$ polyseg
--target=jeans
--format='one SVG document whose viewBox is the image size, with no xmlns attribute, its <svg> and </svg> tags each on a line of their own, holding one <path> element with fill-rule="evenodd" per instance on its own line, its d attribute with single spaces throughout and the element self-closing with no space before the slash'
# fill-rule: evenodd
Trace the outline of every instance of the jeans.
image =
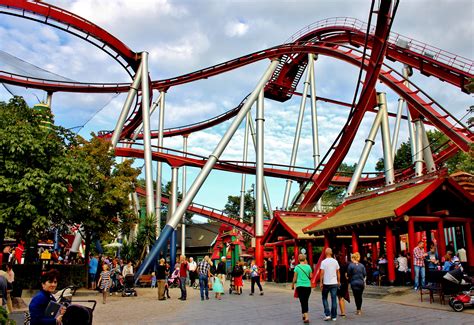
<svg viewBox="0 0 474 325">
<path fill-rule="evenodd" d="M 260 292 L 264 291 L 263 290 L 262 287 L 260 283 L 260 276 L 253 276 L 255 277 L 251 277 L 251 293 L 253 294 L 254 292 L 255 284 L 257 284 L 259 288 Z"/>
<path fill-rule="evenodd" d="M 204 292 L 205 290 L 205 295 L 208 300 L 209 294 L 208 277 L 207 275 L 199 274 L 199 278 L 200 290 L 201 299 L 204 299 Z"/>
<path fill-rule="evenodd" d="M 296 287 L 296 288 L 300 302 L 302 313 L 303 314 L 308 312 L 308 303 L 311 292 L 311 287 L 303 287 L 299 286 L 301 287 Z"/>
<path fill-rule="evenodd" d="M 414 266 L 415 272 L 415 276 L 414 285 L 415 289 L 420 289 L 424 287 L 425 287 L 425 267 L 423 266 L 416 266 L 416 265 Z M 419 278 L 421 272 L 421 288 L 419 285 Z"/>
<path fill-rule="evenodd" d="M 332 319 L 337 318 L 337 290 L 338 284 L 333 284 L 335 285 L 323 285 L 322 295 L 322 299 L 324 308 L 324 312 L 325 316 L 331 316 Z M 331 295 L 331 310 L 329 310 L 328 299 L 328 293 L 332 294 Z"/>
<path fill-rule="evenodd" d="M 180 281 L 181 297 L 182 299 L 186 299 L 187 295 L 186 288 L 186 283 L 187 277 L 180 277 Z"/>
</svg>

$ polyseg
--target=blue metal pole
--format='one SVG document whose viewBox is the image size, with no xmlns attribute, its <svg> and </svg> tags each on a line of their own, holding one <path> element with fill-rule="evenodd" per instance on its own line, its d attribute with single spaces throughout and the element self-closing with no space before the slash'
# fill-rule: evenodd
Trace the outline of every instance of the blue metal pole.
<svg viewBox="0 0 474 325">
<path fill-rule="evenodd" d="M 174 269 L 176 262 L 177 243 L 177 232 L 175 229 L 171 235 L 170 242 L 170 264 L 171 270 L 175 270 Z"/>
<path fill-rule="evenodd" d="M 155 261 L 159 256 L 159 252 L 163 246 L 164 248 L 174 230 L 174 228 L 169 225 L 165 225 L 161 232 L 160 236 L 151 249 L 149 253 L 143 262 L 140 266 L 135 274 L 135 281 L 137 281 L 139 277 L 145 273 L 148 269 L 154 265 Z"/>
<path fill-rule="evenodd" d="M 57 228 L 55 228 L 54 233 L 54 251 L 58 251 L 59 249 L 59 232 Z"/>
</svg>

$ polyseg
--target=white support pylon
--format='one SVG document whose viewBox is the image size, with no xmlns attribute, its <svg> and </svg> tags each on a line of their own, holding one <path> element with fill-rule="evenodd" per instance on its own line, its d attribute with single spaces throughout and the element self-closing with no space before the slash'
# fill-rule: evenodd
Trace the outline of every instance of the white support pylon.
<svg viewBox="0 0 474 325">
<path fill-rule="evenodd" d="M 310 74 L 309 69 L 307 69 L 305 82 L 301 99 L 299 113 L 295 133 L 294 139 L 290 161 L 290 172 L 293 170 L 291 166 L 295 166 L 299 144 L 305 108 L 309 85 L 310 78 Z M 282 210 L 288 210 L 288 204 L 291 191 L 292 180 L 288 179 L 286 182 L 285 190 L 282 205 Z"/>
<path fill-rule="evenodd" d="M 185 256 L 186 236 L 186 211 L 183 215 L 182 219 L 181 232 L 181 254 Z M 182 170 L 182 197 L 183 199 L 186 195 L 186 186 L 187 169 L 186 165 L 183 165 Z M 184 135 L 183 138 L 183 152 L 187 154 L 187 145 L 188 135 Z"/>
<path fill-rule="evenodd" d="M 147 216 L 153 215 L 155 212 L 155 208 L 153 184 L 152 167 L 151 133 L 150 124 L 150 93 L 148 73 L 148 52 L 142 52 L 141 64 L 142 70 L 142 80 L 141 84 L 142 96 L 142 107 L 143 129 L 143 140 L 144 150 L 145 172 L 146 194 L 146 212 Z"/>
<path fill-rule="evenodd" d="M 311 110 L 312 132 L 313 156 L 314 166 L 315 170 L 319 165 L 320 161 L 319 137 L 318 130 L 317 110 L 316 99 L 316 92 L 315 75 L 315 71 L 314 64 L 318 57 L 314 54 L 310 53 L 308 55 L 308 62 L 310 78 L 310 92 Z M 315 206 L 315 207 L 318 212 L 322 212 L 322 206 L 321 199 L 319 199 Z"/>
<path fill-rule="evenodd" d="M 156 198 L 155 196 L 156 202 L 155 210 L 156 220 L 156 238 L 158 238 L 161 232 L 161 212 L 162 184 L 162 162 L 157 160 L 157 164 L 156 189 Z M 158 145 L 157 151 L 160 152 L 163 145 L 163 132 L 164 126 L 165 104 L 165 91 L 160 91 L 159 111 L 158 130 L 158 141 L 157 145 Z"/>
<path fill-rule="evenodd" d="M 246 181 L 246 174 L 242 172 L 241 181 L 241 188 L 240 203 L 239 216 L 240 222 L 244 222 L 245 210 L 245 203 Z M 245 125 L 243 156 L 243 162 L 247 161 L 248 151 L 248 146 L 249 126 L 250 122 L 249 119 L 249 115 L 247 115 Z"/>
<path fill-rule="evenodd" d="M 112 147 L 115 148 L 119 140 L 122 130 L 131 107 L 131 105 L 137 94 L 140 83 L 142 78 L 143 62 L 142 60 L 138 69 L 126 98 L 120 115 L 117 121 L 111 140 Z"/>
</svg>

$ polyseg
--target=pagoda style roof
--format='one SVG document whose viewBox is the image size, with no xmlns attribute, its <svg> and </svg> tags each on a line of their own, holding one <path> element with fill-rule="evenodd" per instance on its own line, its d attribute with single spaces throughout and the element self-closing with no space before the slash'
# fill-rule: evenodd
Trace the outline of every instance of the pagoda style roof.
<svg viewBox="0 0 474 325">
<path fill-rule="evenodd" d="M 290 239 L 313 239 L 317 237 L 311 234 L 306 234 L 303 232 L 303 228 L 322 218 L 322 215 L 317 213 L 303 213 L 284 211 L 275 211 L 274 217 L 263 237 L 262 242 L 266 243 L 278 241 L 277 237 L 287 237 Z"/>
<path fill-rule="evenodd" d="M 429 197 L 433 197 L 436 201 L 437 208 L 447 206 L 454 203 L 449 200 L 447 195 L 452 195 L 458 198 L 465 203 L 451 209 L 463 209 L 463 211 L 471 211 L 471 217 L 473 214 L 473 207 L 474 197 L 467 192 L 458 184 L 450 178 L 441 177 L 436 179 L 414 184 L 410 184 L 381 193 L 379 192 L 372 193 L 367 196 L 346 201 L 336 209 L 320 220 L 318 220 L 304 228 L 303 231 L 309 234 L 322 234 L 329 230 L 363 224 L 386 219 L 395 219 L 403 216 L 410 211 L 420 214 L 423 209 L 418 207 L 422 202 Z M 439 191 L 446 191 L 449 187 L 449 191 L 446 193 Z M 437 192 L 436 197 L 433 195 Z"/>
</svg>

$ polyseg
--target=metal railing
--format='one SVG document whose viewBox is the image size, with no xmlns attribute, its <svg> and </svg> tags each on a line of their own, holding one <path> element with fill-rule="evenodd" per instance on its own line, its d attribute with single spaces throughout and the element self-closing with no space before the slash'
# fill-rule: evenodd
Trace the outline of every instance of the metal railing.
<svg viewBox="0 0 474 325">
<path fill-rule="evenodd" d="M 396 47 L 410 50 L 411 51 L 422 55 L 428 59 L 431 59 L 445 64 L 456 69 L 472 74 L 474 73 L 474 61 L 459 55 L 449 52 L 428 44 L 424 43 L 403 35 L 399 34 L 395 32 L 391 32 L 388 39 L 391 44 L 388 45 L 391 47 Z M 345 27 L 365 34 L 367 27 L 367 23 L 355 18 L 349 17 L 332 17 L 312 23 L 301 29 L 287 39 L 284 43 L 293 43 L 305 35 L 313 31 L 327 27 Z M 375 26 L 370 26 L 370 34 L 373 34 L 375 30 Z"/>
</svg>

